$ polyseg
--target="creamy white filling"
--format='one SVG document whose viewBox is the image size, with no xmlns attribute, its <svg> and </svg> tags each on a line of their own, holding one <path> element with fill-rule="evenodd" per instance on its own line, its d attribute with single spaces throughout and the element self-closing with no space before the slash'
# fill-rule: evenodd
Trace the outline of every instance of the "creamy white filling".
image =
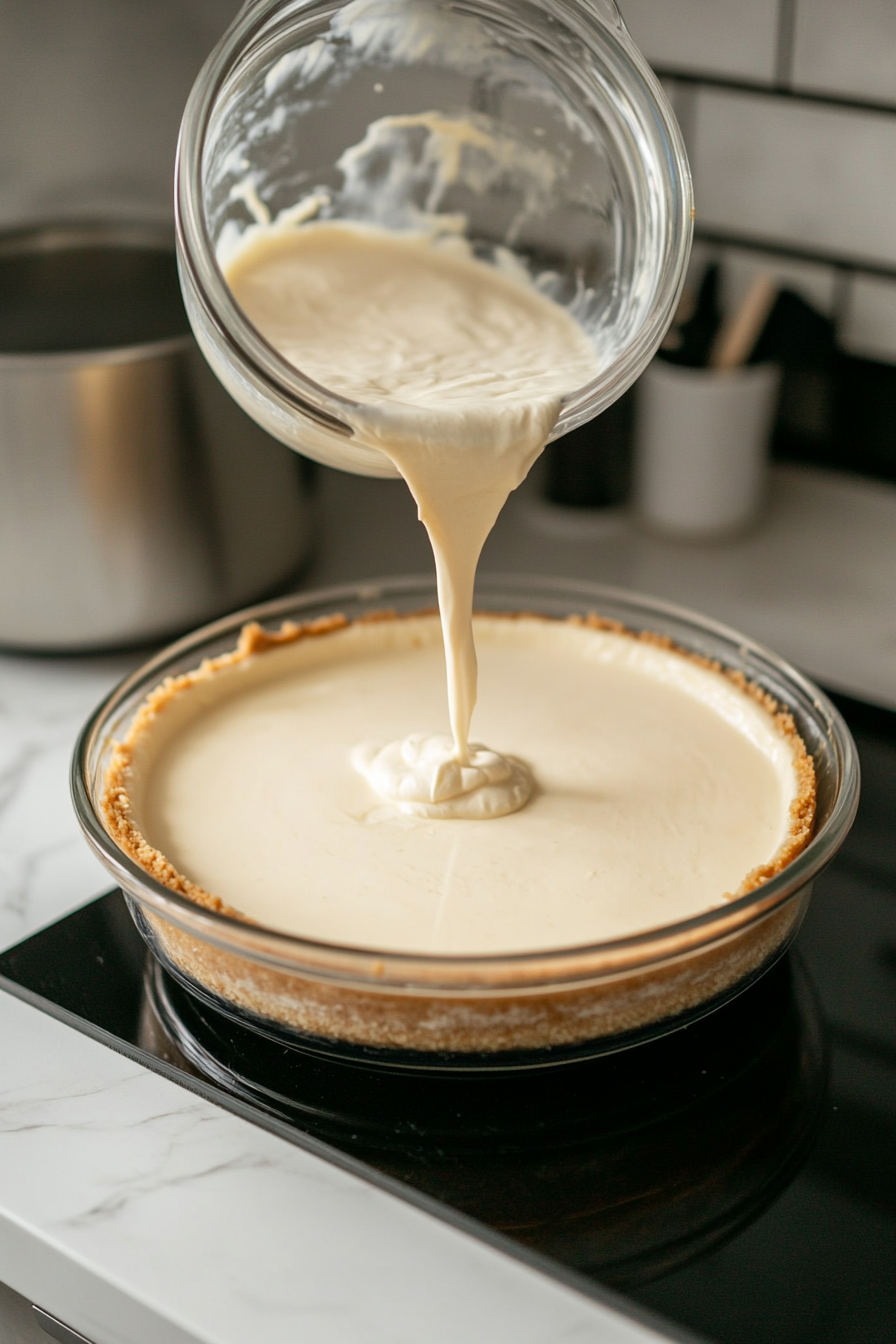
<svg viewBox="0 0 896 1344">
<path fill-rule="evenodd" d="M 148 841 L 188 877 L 263 925 L 314 939 L 383 949 L 476 954 L 588 944 L 675 922 L 721 904 L 755 867 L 770 860 L 785 839 L 797 786 L 792 746 L 765 709 L 723 676 L 668 650 L 618 634 L 534 618 L 475 618 L 483 689 L 477 717 L 482 734 L 528 762 L 536 787 L 526 808 L 490 821 L 434 819 L 379 800 L 348 758 L 375 723 L 385 740 L 402 740 L 421 721 L 444 726 L 443 653 L 435 616 L 358 625 L 249 658 L 173 697 L 135 745 L 131 786 L 134 820 Z"/>
<path fill-rule="evenodd" d="M 565 310 L 530 285 L 475 260 L 459 238 L 446 242 L 338 222 L 316 223 L 299 228 L 257 224 L 228 261 L 226 275 L 235 297 L 255 325 L 294 366 L 329 389 L 360 403 L 346 414 L 361 442 L 382 449 L 403 475 L 415 499 L 433 548 L 446 656 L 451 747 L 438 738 L 418 736 L 355 754 L 360 770 L 381 796 L 432 817 L 496 817 L 522 806 L 532 792 L 525 765 L 468 742 L 477 693 L 477 663 L 471 623 L 475 574 L 482 547 L 510 492 L 525 478 L 557 419 L 563 395 L 588 382 L 597 373 L 597 355 L 585 333 Z"/>
<path fill-rule="evenodd" d="M 454 741 L 449 735 L 412 734 L 383 748 L 363 743 L 351 753 L 351 761 L 377 794 L 406 814 L 434 818 L 489 819 L 516 811 L 528 800 L 533 788 L 532 776 L 524 762 L 503 756 L 479 744 L 469 744 L 466 765 L 459 762 Z"/>
</svg>

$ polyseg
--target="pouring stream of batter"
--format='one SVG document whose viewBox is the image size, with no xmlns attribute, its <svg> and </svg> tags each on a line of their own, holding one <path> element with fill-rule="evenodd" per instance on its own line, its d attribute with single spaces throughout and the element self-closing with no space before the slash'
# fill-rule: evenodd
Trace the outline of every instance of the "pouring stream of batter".
<svg viewBox="0 0 896 1344">
<path fill-rule="evenodd" d="M 523 480 L 548 439 L 565 394 L 588 382 L 597 372 L 597 354 L 582 328 L 558 305 L 531 286 L 473 258 L 462 240 L 438 243 L 418 234 L 403 235 L 344 222 L 317 222 L 300 228 L 256 227 L 226 268 L 231 290 L 251 321 L 279 352 L 306 375 L 355 404 L 345 414 L 359 440 L 384 451 L 407 481 L 434 552 L 446 660 L 451 737 L 414 735 L 384 747 L 364 744 L 355 752 L 355 763 L 378 793 L 404 811 L 432 817 L 494 817 L 519 809 L 530 795 L 533 780 L 524 764 L 468 740 L 478 684 L 472 625 L 473 589 L 480 552 L 510 492 Z"/>
</svg>

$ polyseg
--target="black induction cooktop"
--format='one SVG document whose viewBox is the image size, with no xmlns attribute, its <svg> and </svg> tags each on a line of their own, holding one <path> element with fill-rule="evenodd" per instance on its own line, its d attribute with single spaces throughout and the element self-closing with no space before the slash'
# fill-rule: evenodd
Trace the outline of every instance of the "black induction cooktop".
<svg viewBox="0 0 896 1344">
<path fill-rule="evenodd" d="M 795 950 L 729 1005 L 664 1039 L 596 1060 L 521 1073 L 452 1075 L 402 1073 L 351 1064 L 284 1047 L 217 1014 L 188 994 L 149 959 L 120 892 L 109 893 L 0 956 L 0 985 L 188 1087 L 426 1206 L 587 1289 L 611 1289 L 666 1318 L 677 1337 L 700 1335 L 723 1344 L 893 1344 L 896 1339 L 896 774 L 896 715 L 841 700 L 862 757 L 864 792 L 856 827 L 834 865 L 820 881 Z"/>
</svg>

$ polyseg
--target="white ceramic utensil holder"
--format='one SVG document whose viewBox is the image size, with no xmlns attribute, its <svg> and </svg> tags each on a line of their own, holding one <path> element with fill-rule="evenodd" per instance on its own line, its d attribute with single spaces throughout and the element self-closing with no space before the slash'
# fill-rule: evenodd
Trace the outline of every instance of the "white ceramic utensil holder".
<svg viewBox="0 0 896 1344">
<path fill-rule="evenodd" d="M 682 367 L 655 358 L 639 381 L 636 429 L 635 506 L 639 520 L 649 530 L 683 540 L 710 540 L 740 533 L 756 520 L 761 507 L 767 471 L 768 446 L 780 382 L 780 368 L 768 364 L 723 370 Z"/>
</svg>

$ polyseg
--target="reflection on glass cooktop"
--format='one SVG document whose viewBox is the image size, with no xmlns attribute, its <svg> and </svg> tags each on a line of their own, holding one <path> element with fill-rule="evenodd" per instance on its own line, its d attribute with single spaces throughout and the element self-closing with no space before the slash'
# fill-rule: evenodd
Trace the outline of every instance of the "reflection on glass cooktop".
<svg viewBox="0 0 896 1344">
<path fill-rule="evenodd" d="M 891 800 L 896 793 L 896 716 L 846 704 L 863 760 L 865 791 L 855 832 L 831 871 L 820 882 L 798 948 L 735 1001 L 671 1036 L 605 1058 L 523 1073 L 448 1075 L 398 1073 L 336 1061 L 283 1046 L 223 1017 L 193 998 L 151 962 L 119 892 L 101 898 L 0 956 L 0 985 L 219 1102 L 409 1195 L 561 1273 L 614 1288 L 686 1328 L 724 1344 L 893 1344 L 896 1334 L 896 839 Z"/>
</svg>

